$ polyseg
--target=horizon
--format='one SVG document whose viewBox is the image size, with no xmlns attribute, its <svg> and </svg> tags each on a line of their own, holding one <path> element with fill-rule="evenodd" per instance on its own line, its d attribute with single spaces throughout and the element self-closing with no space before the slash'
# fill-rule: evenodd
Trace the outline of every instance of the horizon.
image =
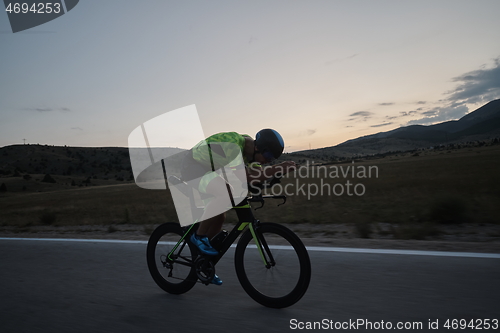
<svg viewBox="0 0 500 333">
<path fill-rule="evenodd" d="M 13 146 L 42 146 L 68 148 L 105 148 L 142 149 L 147 149 L 147 147 L 141 147 L 119 146 L 82 146 L 62 145 L 34 143 L 16 143 L 9 145 L 0 147 L 1 148 Z M 369 136 L 382 133 L 390 132 L 395 129 L 386 131 L 378 132 L 364 136 L 362 136 L 344 141 L 335 145 L 322 147 L 305 149 L 289 152 L 284 151 L 283 154 L 307 151 L 312 150 L 317 150 L 326 148 L 330 148 L 349 142 Z M 400 128 L 415 126 L 421 126 L 426 127 L 444 123 L 452 121 L 458 121 L 465 116 L 474 112 L 486 105 L 496 101 L 500 101 L 500 99 L 495 99 L 488 102 L 476 109 L 468 113 L 462 117 L 458 119 L 454 120 L 447 120 L 433 124 L 427 125 L 416 124 L 412 125 L 403 126 L 397 127 Z M 161 149 L 165 148 L 172 149 L 186 150 L 186 148 L 181 148 L 177 146 L 167 146 L 163 147 L 157 146 L 153 146 L 149 148 L 156 149 Z"/>
<path fill-rule="evenodd" d="M 428 125 L 458 119 L 490 101 L 500 98 L 500 45 L 490 42 L 500 38 L 500 24 L 495 15 L 500 9 L 499 1 L 467 2 L 447 1 L 410 3 L 364 1 L 353 3 L 323 1 L 247 1 L 236 3 L 225 1 L 182 3 L 167 1 L 150 6 L 131 2 L 104 2 L 88 0 L 79 4 L 64 16 L 32 29 L 12 34 L 6 14 L 0 15 L 0 40 L 4 50 L 1 55 L 2 89 L 0 93 L 0 147 L 24 143 L 78 147 L 127 147 L 127 138 L 134 128 L 154 117 L 185 106 L 196 104 L 205 135 L 219 132 L 234 131 L 251 135 L 265 127 L 277 129 L 285 139 L 285 153 L 330 147 L 361 137 L 410 125 Z"/>
</svg>

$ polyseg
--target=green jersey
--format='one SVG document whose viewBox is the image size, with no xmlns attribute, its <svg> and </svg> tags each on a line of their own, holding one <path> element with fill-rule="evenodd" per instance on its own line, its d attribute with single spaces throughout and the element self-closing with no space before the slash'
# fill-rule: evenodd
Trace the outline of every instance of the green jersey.
<svg viewBox="0 0 500 333">
<path fill-rule="evenodd" d="M 232 166 L 231 163 L 240 152 L 245 164 L 249 164 L 244 153 L 246 137 L 251 137 L 247 135 L 242 135 L 235 132 L 224 132 L 222 133 L 215 134 L 200 142 L 192 148 L 192 153 L 193 159 L 204 166 L 211 167 L 213 162 L 216 167 L 215 168 L 227 165 Z"/>
</svg>

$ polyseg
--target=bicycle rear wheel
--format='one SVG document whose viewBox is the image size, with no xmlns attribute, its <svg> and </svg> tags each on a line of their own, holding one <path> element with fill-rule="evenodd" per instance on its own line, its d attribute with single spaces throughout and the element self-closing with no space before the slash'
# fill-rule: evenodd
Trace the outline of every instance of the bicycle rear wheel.
<svg viewBox="0 0 500 333">
<path fill-rule="evenodd" d="M 147 262 L 149 270 L 154 280 L 160 288 L 171 294 L 181 294 L 187 292 L 196 284 L 197 278 L 193 263 L 196 258 L 197 254 L 195 247 L 185 239 L 179 243 L 184 231 L 178 223 L 165 223 L 156 228 L 151 235 L 147 247 Z"/>
<path fill-rule="evenodd" d="M 273 223 L 262 223 L 256 228 L 255 233 L 263 251 L 262 256 L 249 229 L 245 232 L 238 243 L 235 253 L 235 265 L 238 278 L 243 288 L 252 299 L 265 306 L 275 308 L 282 308 L 290 306 L 299 301 L 308 289 L 311 275 L 311 265 L 307 251 L 301 240 L 289 229 L 281 225 Z M 264 259 L 268 264 L 264 264 Z"/>
</svg>

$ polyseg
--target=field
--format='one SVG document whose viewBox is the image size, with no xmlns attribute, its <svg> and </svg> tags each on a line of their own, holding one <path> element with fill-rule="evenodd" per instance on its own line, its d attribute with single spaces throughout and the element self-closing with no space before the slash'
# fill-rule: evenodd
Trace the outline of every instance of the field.
<svg viewBox="0 0 500 333">
<path fill-rule="evenodd" d="M 272 191 L 277 194 L 287 192 L 288 198 L 285 205 L 277 207 L 278 201 L 268 200 L 263 209 L 255 211 L 259 220 L 285 223 L 304 237 L 338 239 L 415 240 L 483 242 L 500 249 L 500 176 L 498 171 L 500 163 L 500 145 L 489 146 L 452 150 L 435 150 L 394 155 L 379 159 L 354 161 L 350 163 L 324 165 L 320 166 L 308 164 L 282 180 L 281 184 Z M 47 235 L 71 233 L 105 238 L 122 233 L 128 233 L 145 238 L 155 226 L 164 222 L 177 220 L 169 191 L 140 189 L 134 183 L 112 180 L 92 180 L 87 184 L 77 179 L 78 186 L 74 186 L 75 177 L 53 176 L 57 183 L 42 183 L 43 175 L 31 175 L 31 179 L 9 176 L 0 177 L 0 184 L 5 184 L 6 191 L 0 192 L 0 234 L 10 236 L 29 234 Z M 235 221 L 234 213 L 228 213 L 228 224 Z"/>
</svg>

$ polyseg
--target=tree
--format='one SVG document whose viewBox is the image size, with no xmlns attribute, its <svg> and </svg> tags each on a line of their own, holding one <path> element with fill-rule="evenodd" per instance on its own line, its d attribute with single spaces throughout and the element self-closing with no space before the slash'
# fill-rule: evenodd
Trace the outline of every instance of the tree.
<svg viewBox="0 0 500 333">
<path fill-rule="evenodd" d="M 42 182 L 51 183 L 56 183 L 56 180 L 52 178 L 53 177 L 49 175 L 51 174 L 46 174 L 43 179 Z"/>
</svg>

